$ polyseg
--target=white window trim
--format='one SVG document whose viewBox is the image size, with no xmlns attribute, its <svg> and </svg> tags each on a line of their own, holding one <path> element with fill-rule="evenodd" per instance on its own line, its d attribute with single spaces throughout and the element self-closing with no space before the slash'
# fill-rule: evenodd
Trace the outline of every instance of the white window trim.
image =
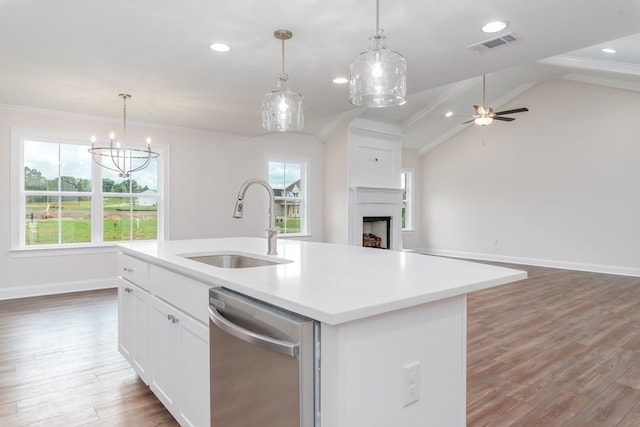
<svg viewBox="0 0 640 427">
<path fill-rule="evenodd" d="M 23 218 L 25 218 L 24 191 L 24 140 L 48 141 L 71 144 L 88 145 L 89 141 L 86 135 L 12 127 L 11 132 L 11 190 L 10 194 L 11 210 L 11 252 L 13 256 L 44 256 L 69 255 L 89 252 L 115 252 L 114 245 L 122 242 L 99 242 L 37 246 L 32 247 L 24 244 L 25 234 Z M 153 149 L 163 158 L 158 164 L 158 213 L 157 236 L 158 241 L 169 239 L 169 196 L 168 192 L 169 166 L 169 144 L 154 141 Z M 82 194 L 91 196 L 94 204 L 103 197 L 101 184 L 96 193 Z M 102 238 L 101 223 L 96 231 L 95 219 L 92 214 L 92 241 L 98 232 Z M 99 169 L 94 166 L 92 178 L 95 182 L 99 182 Z"/>
<path fill-rule="evenodd" d="M 408 189 L 404 190 L 407 192 L 407 207 L 405 210 L 405 223 L 406 227 L 401 229 L 404 232 L 409 232 L 414 231 L 413 213 L 414 209 L 414 169 L 410 168 L 403 168 L 401 173 L 408 174 L 410 178 L 408 184 Z"/>
<path fill-rule="evenodd" d="M 269 182 L 269 162 L 286 163 L 297 163 L 303 165 L 303 169 L 301 178 L 303 188 L 299 188 L 304 196 L 304 208 L 301 217 L 301 224 L 304 224 L 303 230 L 299 233 L 294 233 L 278 234 L 278 238 L 290 238 L 311 237 L 311 203 L 309 191 L 310 186 L 309 179 L 311 175 L 310 171 L 311 163 L 310 158 L 305 157 L 274 155 L 266 155 L 265 170 L 266 181 Z"/>
</svg>

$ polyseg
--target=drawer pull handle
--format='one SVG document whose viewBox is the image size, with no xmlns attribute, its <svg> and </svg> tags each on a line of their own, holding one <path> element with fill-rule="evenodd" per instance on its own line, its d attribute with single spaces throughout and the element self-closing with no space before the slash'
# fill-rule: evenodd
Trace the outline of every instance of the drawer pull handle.
<svg viewBox="0 0 640 427">
<path fill-rule="evenodd" d="M 175 315 L 170 314 L 167 316 L 168 320 L 169 320 L 174 324 L 179 322 L 179 319 L 174 316 Z"/>
<path fill-rule="evenodd" d="M 125 292 L 129 293 L 133 292 L 133 289 L 131 288 L 125 288 L 125 290 L 124 288 Z"/>
<path fill-rule="evenodd" d="M 135 271 L 135 269 L 127 267 L 124 267 L 123 271 L 124 270 L 126 272 L 130 273 Z"/>
</svg>

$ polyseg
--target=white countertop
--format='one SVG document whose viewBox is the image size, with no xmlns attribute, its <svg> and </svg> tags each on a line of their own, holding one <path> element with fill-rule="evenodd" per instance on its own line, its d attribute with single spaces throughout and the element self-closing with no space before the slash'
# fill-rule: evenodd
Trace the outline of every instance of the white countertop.
<svg viewBox="0 0 640 427">
<path fill-rule="evenodd" d="M 218 253 L 243 253 L 266 259 L 273 258 L 266 255 L 266 238 L 225 238 L 213 239 L 181 240 L 160 242 L 134 242 L 117 245 L 121 252 L 213 285 L 223 286 L 241 293 L 325 323 L 334 325 L 492 287 L 527 278 L 527 272 L 483 264 L 406 252 L 283 239 L 278 240 L 278 258 L 293 261 L 284 264 L 251 268 L 231 269 L 219 268 L 185 258 L 179 255 L 204 255 Z"/>
</svg>

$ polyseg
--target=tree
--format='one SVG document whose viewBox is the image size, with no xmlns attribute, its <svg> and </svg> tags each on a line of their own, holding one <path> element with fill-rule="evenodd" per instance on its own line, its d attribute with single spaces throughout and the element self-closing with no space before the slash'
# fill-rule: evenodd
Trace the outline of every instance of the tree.
<svg viewBox="0 0 640 427">
<path fill-rule="evenodd" d="M 25 167 L 25 190 L 41 190 L 43 191 L 48 190 L 48 182 L 46 178 L 42 176 L 42 173 L 36 169 L 32 169 L 26 166 Z M 57 187 L 57 179 L 56 181 L 56 189 Z"/>
<path fill-rule="evenodd" d="M 115 183 L 112 179 L 108 178 L 103 178 L 102 181 L 102 191 L 105 192 L 111 192 L 115 191 L 113 189 L 115 185 Z"/>
</svg>

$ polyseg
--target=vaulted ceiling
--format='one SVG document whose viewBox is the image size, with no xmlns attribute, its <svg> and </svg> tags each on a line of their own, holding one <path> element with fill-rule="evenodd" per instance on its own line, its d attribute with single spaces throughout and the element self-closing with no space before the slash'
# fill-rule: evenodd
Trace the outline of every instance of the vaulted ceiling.
<svg viewBox="0 0 640 427">
<path fill-rule="evenodd" d="M 368 47 L 368 38 L 375 27 L 375 0 L 311 0 L 296 2 L 277 0 L 170 1 L 166 0 L 0 0 L 0 104 L 114 117 L 122 115 L 120 92 L 133 94 L 127 115 L 132 120 L 255 136 L 262 133 L 260 111 L 263 93 L 273 90 L 280 67 L 281 46 L 272 31 L 283 28 L 293 31 L 293 38 L 286 42 L 286 68 L 292 88 L 305 96 L 306 122 L 304 132 L 324 139 L 355 116 L 396 124 L 405 130 L 421 122 L 427 133 L 416 148 L 422 150 L 460 130 L 459 122 L 442 117 L 447 110 L 459 115 L 473 114 L 472 105 L 481 102 L 481 76 L 487 73 L 487 101 L 497 108 L 543 80 L 564 78 L 639 90 L 640 37 L 640 2 L 636 0 L 542 0 L 536 1 L 470 0 L 442 1 L 380 0 L 380 26 L 386 31 L 388 47 L 406 56 L 408 71 L 408 101 L 404 106 L 381 109 L 363 109 L 348 104 L 348 85 L 333 84 L 333 77 L 348 77 L 350 60 Z M 469 47 L 497 36 L 482 33 L 481 25 L 496 19 L 509 21 L 509 27 L 496 35 L 511 34 L 517 41 L 481 53 Z M 215 53 L 208 48 L 211 42 L 223 42 L 232 46 L 228 53 Z M 615 54 L 605 54 L 600 49 L 611 44 L 619 51 Z"/>
</svg>

